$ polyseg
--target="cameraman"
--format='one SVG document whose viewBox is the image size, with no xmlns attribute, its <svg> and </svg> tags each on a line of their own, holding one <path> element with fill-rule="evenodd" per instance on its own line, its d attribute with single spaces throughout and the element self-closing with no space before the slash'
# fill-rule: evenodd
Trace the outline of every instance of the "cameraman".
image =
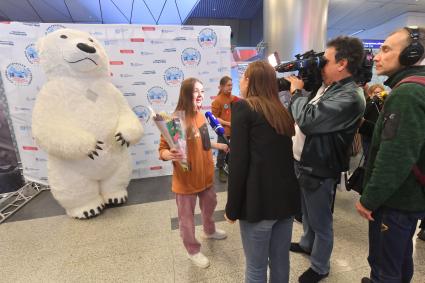
<svg viewBox="0 0 425 283">
<path fill-rule="evenodd" d="M 363 45 L 357 38 L 349 37 L 338 37 L 328 42 L 324 55 L 326 63 L 321 72 L 323 81 L 323 86 L 309 97 L 302 97 L 301 90 L 304 86 L 303 81 L 293 75 L 287 78 L 291 85 L 290 89 L 292 96 L 290 104 L 290 110 L 296 124 L 296 133 L 293 147 L 296 171 L 301 191 L 301 196 L 304 233 L 299 243 L 291 243 L 291 251 L 310 255 L 311 267 L 299 277 L 299 282 L 304 283 L 318 282 L 328 276 L 330 268 L 330 258 L 333 247 L 333 228 L 332 205 L 335 185 L 340 178 L 341 172 L 347 171 L 349 162 L 349 149 L 353 141 L 354 136 L 365 108 L 365 99 L 362 91 L 355 82 L 352 75 L 356 73 L 362 61 L 363 55 Z"/>
<path fill-rule="evenodd" d="M 383 83 L 393 90 L 386 100 L 384 107 L 375 125 L 369 158 L 366 169 L 363 194 L 356 204 L 356 208 L 360 215 L 369 221 L 369 252 L 368 261 L 371 268 L 370 278 L 363 278 L 361 282 L 387 283 L 410 282 L 412 278 L 414 269 L 412 256 L 413 250 L 412 236 L 415 232 L 418 219 L 425 218 L 425 99 L 425 66 L 420 66 L 420 62 L 425 58 L 424 50 L 425 44 L 425 28 L 401 28 L 388 36 L 374 59 L 377 75 L 387 75 L 388 79 Z"/>
</svg>

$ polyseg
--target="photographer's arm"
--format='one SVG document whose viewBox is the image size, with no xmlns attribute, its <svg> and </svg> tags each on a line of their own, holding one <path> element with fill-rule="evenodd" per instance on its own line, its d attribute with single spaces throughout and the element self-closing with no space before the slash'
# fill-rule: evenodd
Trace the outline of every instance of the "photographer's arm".
<svg viewBox="0 0 425 283">
<path fill-rule="evenodd" d="M 290 107 L 293 118 L 304 134 L 308 135 L 334 132 L 345 129 L 354 123 L 358 123 L 359 119 L 362 117 L 363 111 L 360 99 L 354 99 L 352 96 L 359 95 L 356 91 L 350 92 L 336 93 L 332 96 L 320 99 L 316 104 L 308 103 L 308 98 L 303 97 L 299 94 L 295 94 L 291 99 Z"/>
</svg>

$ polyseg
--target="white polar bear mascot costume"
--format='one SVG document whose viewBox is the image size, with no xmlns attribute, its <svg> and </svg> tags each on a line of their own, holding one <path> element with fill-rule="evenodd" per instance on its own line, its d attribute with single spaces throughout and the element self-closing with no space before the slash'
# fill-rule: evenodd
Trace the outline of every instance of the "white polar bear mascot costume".
<svg viewBox="0 0 425 283">
<path fill-rule="evenodd" d="M 99 215 L 106 205 L 118 205 L 127 201 L 127 188 L 132 172 L 132 165 L 127 146 L 137 143 L 143 134 L 143 129 L 138 119 L 119 90 L 110 82 L 109 61 L 104 49 L 98 41 L 85 32 L 69 29 L 61 29 L 47 35 L 38 41 L 38 50 L 41 64 L 47 76 L 47 81 L 38 94 L 32 117 L 32 125 L 33 135 L 37 144 L 48 153 L 48 178 L 51 191 L 56 200 L 63 206 L 69 216 L 80 219 L 90 218 Z"/>
</svg>

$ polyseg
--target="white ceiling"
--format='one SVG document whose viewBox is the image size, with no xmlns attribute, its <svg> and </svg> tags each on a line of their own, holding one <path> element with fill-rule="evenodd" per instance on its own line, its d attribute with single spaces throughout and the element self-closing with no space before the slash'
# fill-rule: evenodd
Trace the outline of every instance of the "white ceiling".
<svg viewBox="0 0 425 283">
<path fill-rule="evenodd" d="M 346 34 L 348 35 L 363 29 L 366 30 L 371 29 L 408 12 L 418 12 L 425 13 L 425 0 L 330 0 L 328 15 L 328 39 L 340 34 Z"/>
</svg>

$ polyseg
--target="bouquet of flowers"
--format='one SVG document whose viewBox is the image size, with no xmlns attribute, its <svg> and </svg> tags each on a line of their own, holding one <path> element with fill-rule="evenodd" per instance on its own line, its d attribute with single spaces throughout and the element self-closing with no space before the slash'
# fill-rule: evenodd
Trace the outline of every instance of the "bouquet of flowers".
<svg viewBox="0 0 425 283">
<path fill-rule="evenodd" d="M 152 110 L 153 116 L 153 120 L 155 124 L 166 141 L 170 147 L 179 150 L 185 157 L 179 162 L 185 172 L 189 169 L 187 159 L 186 133 L 185 122 L 184 124 L 185 118 L 184 111 L 177 111 L 170 115 L 164 112 L 156 114 Z"/>
</svg>

